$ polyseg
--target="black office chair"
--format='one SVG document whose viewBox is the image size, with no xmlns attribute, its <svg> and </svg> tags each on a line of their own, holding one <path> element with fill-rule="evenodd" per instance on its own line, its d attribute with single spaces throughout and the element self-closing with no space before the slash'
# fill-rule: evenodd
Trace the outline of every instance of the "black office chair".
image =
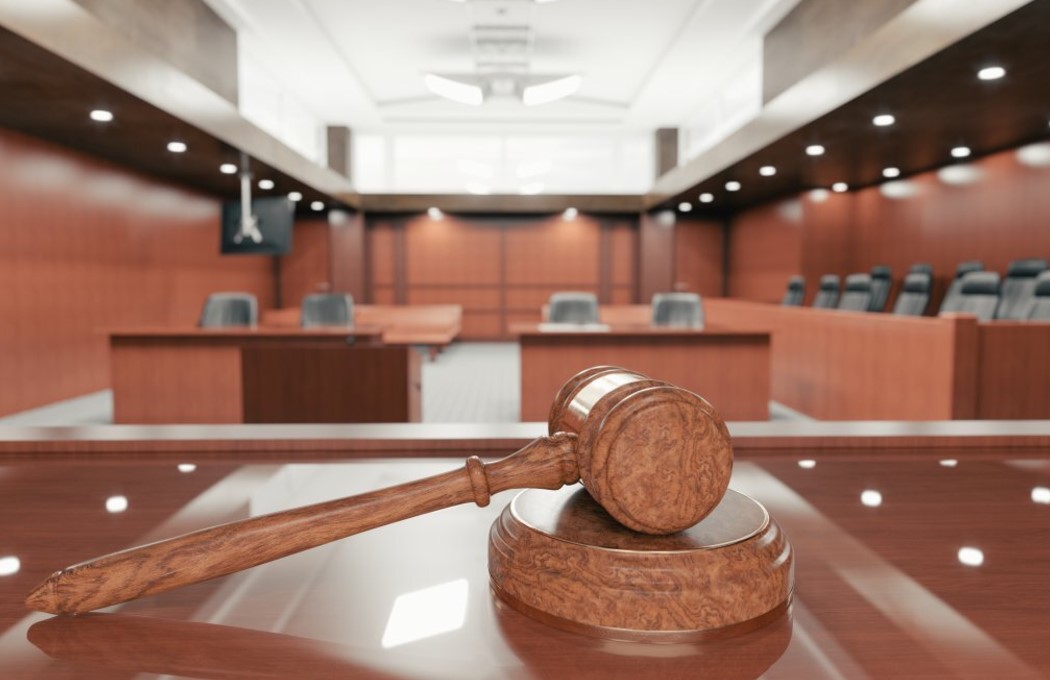
<svg viewBox="0 0 1050 680">
<path fill-rule="evenodd" d="M 1050 321 L 1050 271 L 1046 271 L 1041 273 L 1037 276 L 1032 298 L 1029 300 L 1024 318 L 1028 320 L 1045 321 Z"/>
<path fill-rule="evenodd" d="M 873 292 L 872 277 L 865 273 L 856 273 L 847 276 L 844 291 L 837 307 L 838 310 L 864 312 L 870 309 Z"/>
<path fill-rule="evenodd" d="M 799 275 L 794 275 L 789 279 L 786 290 L 781 302 L 781 306 L 800 306 L 803 304 L 805 295 L 805 280 L 803 276 Z"/>
<path fill-rule="evenodd" d="M 1049 268 L 1046 259 L 1026 259 L 1011 262 L 1008 268 L 1005 280 L 1003 281 L 1000 302 L 995 314 L 996 319 L 1023 319 L 1036 284 L 1036 277 Z"/>
<path fill-rule="evenodd" d="M 962 304 L 961 291 L 962 278 L 969 273 L 976 272 L 980 272 L 984 270 L 984 263 L 979 260 L 963 261 L 958 264 L 953 281 L 951 282 L 939 309 L 939 313 L 960 311 L 960 305 Z"/>
<path fill-rule="evenodd" d="M 870 273 L 871 281 L 871 295 L 867 310 L 873 312 L 881 312 L 885 310 L 888 301 L 890 290 L 892 286 L 892 272 L 889 266 L 873 266 Z"/>
<path fill-rule="evenodd" d="M 302 299 L 300 314 L 300 323 L 302 328 L 330 326 L 353 326 L 353 298 L 347 294 L 322 294 L 308 294 Z"/>
<path fill-rule="evenodd" d="M 928 306 L 932 284 L 932 274 L 925 272 L 914 272 L 906 275 L 903 281 L 901 290 L 896 299 L 893 311 L 893 315 L 916 316 L 923 316 Z"/>
<path fill-rule="evenodd" d="M 961 281 L 960 292 L 961 301 L 959 309 L 955 311 L 973 314 L 981 321 L 988 321 L 993 319 L 1000 300 L 1000 277 L 997 272 L 969 272 L 963 276 Z"/>
<path fill-rule="evenodd" d="M 548 321 L 554 323 L 571 323 L 580 324 L 599 323 L 599 311 L 597 297 L 593 293 L 583 292 L 559 292 L 551 295 L 548 307 Z"/>
<path fill-rule="evenodd" d="M 840 290 L 840 280 L 838 276 L 833 274 L 829 274 L 821 277 L 818 292 L 812 303 L 813 308 L 833 309 L 837 307 Z"/>
<path fill-rule="evenodd" d="M 255 296 L 249 293 L 235 292 L 223 292 L 210 294 L 204 304 L 198 325 L 203 328 L 210 328 L 255 326 L 258 321 L 258 304 Z"/>
<path fill-rule="evenodd" d="M 657 326 L 692 328 L 698 329 L 702 328 L 704 323 L 703 307 L 701 297 L 696 293 L 675 292 L 671 293 L 655 293 L 651 301 L 652 325 Z"/>
</svg>

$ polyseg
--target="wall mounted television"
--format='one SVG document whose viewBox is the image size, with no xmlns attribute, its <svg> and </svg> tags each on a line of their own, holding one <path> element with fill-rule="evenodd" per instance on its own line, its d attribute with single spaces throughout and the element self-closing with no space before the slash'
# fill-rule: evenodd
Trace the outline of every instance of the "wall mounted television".
<svg viewBox="0 0 1050 680">
<path fill-rule="evenodd" d="M 241 213 L 241 201 L 225 201 L 222 206 L 221 239 L 221 254 L 254 254 L 277 255 L 290 253 L 295 212 L 295 203 L 285 197 L 265 197 L 251 200 L 252 212 L 256 219 L 256 237 L 242 236 Z"/>
</svg>

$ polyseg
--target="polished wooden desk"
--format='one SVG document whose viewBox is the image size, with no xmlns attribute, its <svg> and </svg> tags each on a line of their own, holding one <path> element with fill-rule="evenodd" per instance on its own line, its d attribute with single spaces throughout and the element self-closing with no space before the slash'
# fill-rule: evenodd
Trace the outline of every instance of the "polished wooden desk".
<svg viewBox="0 0 1050 680">
<path fill-rule="evenodd" d="M 59 619 L 22 610 L 22 597 L 53 570 L 97 554 L 213 524 L 385 486 L 458 467 L 459 459 L 356 460 L 313 464 L 251 464 L 200 460 L 171 452 L 131 461 L 99 451 L 78 460 L 17 459 L 18 449 L 49 441 L 66 444 L 85 434 L 73 429 L 0 431 L 0 518 L 0 557 L 18 557 L 20 570 L 0 579 L 0 678 L 69 679 L 185 677 L 208 678 L 454 678 L 571 679 L 780 678 L 835 679 L 1050 678 L 1050 646 L 1046 645 L 1050 560 L 1050 514 L 1044 491 L 1050 484 L 1050 448 L 1034 453 L 1032 436 L 1046 438 L 1047 423 L 1026 425 L 1017 445 L 1025 460 L 1009 460 L 1012 438 L 996 424 L 984 436 L 970 424 L 868 426 L 837 424 L 797 424 L 781 437 L 776 422 L 734 426 L 743 442 L 760 432 L 788 447 L 825 428 L 866 447 L 874 440 L 900 441 L 893 433 L 909 433 L 913 448 L 861 461 L 801 445 L 774 458 L 748 457 L 737 462 L 731 487 L 761 500 L 787 532 L 796 552 L 796 593 L 790 614 L 750 633 L 688 645 L 658 646 L 605 642 L 548 628 L 504 607 L 489 591 L 486 557 L 488 528 L 514 492 L 499 493 L 488 508 L 461 506 L 367 533 L 228 577 L 126 604 L 109 613 Z M 355 431 L 364 436 L 362 451 L 383 440 L 380 430 L 402 433 L 386 442 L 408 450 L 431 438 L 450 450 L 487 447 L 483 438 L 441 438 L 427 425 L 329 426 L 330 433 Z M 934 436 L 930 449 L 922 432 L 944 435 L 965 449 L 968 437 L 999 437 L 998 455 L 962 457 L 954 467 L 937 464 L 945 455 L 943 436 Z M 155 449 L 160 428 L 104 428 L 114 442 L 138 435 L 140 449 Z M 196 428 L 197 435 L 217 442 L 220 432 L 291 432 L 298 428 Z M 535 424 L 488 431 L 499 445 L 542 427 Z M 105 500 L 117 494 L 127 497 L 125 512 L 107 514 Z M 260 442 L 261 437 L 227 441 L 231 455 Z M 983 555 L 980 567 L 960 563 L 961 549 L 967 558 Z M 175 464 L 195 463 L 193 471 L 181 472 Z"/>
<path fill-rule="evenodd" d="M 120 330 L 110 333 L 110 364 L 115 423 L 399 422 L 421 420 L 419 356 L 408 347 L 385 347 L 378 344 L 382 329 L 363 326 L 352 329 L 247 329 L 151 328 Z"/>
<path fill-rule="evenodd" d="M 770 335 L 764 332 L 713 327 L 697 330 L 630 325 L 610 326 L 608 331 L 539 330 L 550 325 L 512 325 L 511 332 L 518 336 L 521 348 L 521 420 L 545 420 L 552 399 L 567 377 L 590 366 L 606 364 L 640 372 L 653 378 L 669 381 L 704 396 L 728 420 L 767 420 L 770 395 Z"/>
</svg>

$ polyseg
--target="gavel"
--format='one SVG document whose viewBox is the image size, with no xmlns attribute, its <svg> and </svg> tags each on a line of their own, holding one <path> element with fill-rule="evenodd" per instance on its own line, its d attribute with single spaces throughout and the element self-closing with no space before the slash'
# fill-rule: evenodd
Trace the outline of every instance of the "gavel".
<svg viewBox="0 0 1050 680">
<path fill-rule="evenodd" d="M 484 508 L 494 493 L 515 488 L 555 489 L 581 481 L 592 497 L 617 521 L 635 531 L 656 535 L 676 533 L 696 524 L 715 508 L 727 489 L 732 466 L 731 438 L 722 419 L 705 399 L 687 390 L 621 368 L 596 366 L 573 376 L 557 393 L 549 416 L 549 436 L 538 438 L 510 456 L 487 464 L 473 455 L 461 469 L 384 489 L 220 525 L 100 557 L 57 571 L 31 592 L 26 600 L 28 608 L 55 614 L 78 614 L 219 577 L 404 519 L 472 501 Z"/>
</svg>

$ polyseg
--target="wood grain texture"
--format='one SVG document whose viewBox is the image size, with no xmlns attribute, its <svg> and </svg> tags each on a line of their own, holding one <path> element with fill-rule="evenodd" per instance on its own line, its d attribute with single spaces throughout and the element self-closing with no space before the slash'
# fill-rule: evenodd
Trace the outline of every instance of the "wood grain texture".
<svg viewBox="0 0 1050 680">
<path fill-rule="evenodd" d="M 296 219 L 294 227 L 292 252 L 288 255 L 279 257 L 283 307 L 298 307 L 303 297 L 309 294 L 329 292 L 334 291 L 330 266 L 329 224 L 327 218 Z"/>
<path fill-rule="evenodd" d="M 573 289 L 577 287 L 596 287 L 600 277 L 600 239 L 601 221 L 591 216 L 582 214 L 573 220 L 565 220 L 559 216 L 542 220 L 520 219 L 506 222 L 504 251 L 505 263 L 505 282 L 509 285 L 552 285 Z"/>
<path fill-rule="evenodd" d="M 787 200 L 752 209 L 734 217 L 729 231 L 728 284 L 728 295 L 734 298 L 770 302 L 779 301 L 783 295 L 789 277 L 802 272 L 803 246 L 802 208 L 798 200 Z M 815 284 L 808 282 L 811 289 L 815 289 Z"/>
<path fill-rule="evenodd" d="M 136 324 L 195 324 L 205 297 L 215 291 L 240 290 L 256 294 L 263 309 L 273 305 L 271 259 L 263 257 L 220 257 L 218 245 L 219 202 L 211 197 L 175 188 L 53 145 L 0 130 L 0 212 L 0 285 L 6 292 L 0 303 L 4 332 L 0 334 L 0 369 L 6 385 L 0 393 L 0 413 L 11 413 L 106 388 L 109 383 L 105 327 Z"/>
<path fill-rule="evenodd" d="M 673 289 L 694 292 L 706 297 L 724 296 L 725 270 L 725 230 L 721 221 L 680 218 L 676 224 L 675 233 L 675 273 Z"/>
<path fill-rule="evenodd" d="M 367 297 L 367 252 L 364 215 L 358 211 L 351 214 L 343 211 L 331 211 L 329 215 L 329 268 L 332 292 L 348 293 L 357 301 L 365 301 Z"/>
<path fill-rule="evenodd" d="M 655 293 L 671 291 L 675 278 L 674 266 L 675 262 L 674 248 L 675 228 L 673 218 L 668 222 L 661 215 L 643 214 L 639 223 L 639 253 L 638 280 L 639 300 L 650 300 Z"/>
<path fill-rule="evenodd" d="M 672 536 L 649 537 L 623 529 L 581 489 L 568 488 L 553 492 L 523 492 L 503 512 L 490 531 L 489 570 L 495 592 L 513 608 L 556 627 L 612 639 L 675 642 L 694 640 L 717 629 L 746 623 L 775 611 L 790 599 L 794 584 L 792 551 L 783 532 L 758 502 L 730 490 L 716 510 L 700 523 Z"/>
<path fill-rule="evenodd" d="M 1050 419 L 1050 343 L 1050 324 L 1035 322 L 1018 323 L 1001 321 L 979 324 L 977 330 L 978 357 L 976 398 L 977 402 L 977 417 L 993 419 Z"/>
<path fill-rule="evenodd" d="M 604 333 L 549 333 L 530 331 L 521 333 L 521 418 L 525 421 L 543 419 L 546 415 L 551 397 L 567 376 L 597 364 L 616 365 L 676 384 L 704 397 L 728 420 L 767 420 L 770 395 L 770 342 L 768 334 L 760 332 L 714 333 L 637 329 Z"/>
</svg>

